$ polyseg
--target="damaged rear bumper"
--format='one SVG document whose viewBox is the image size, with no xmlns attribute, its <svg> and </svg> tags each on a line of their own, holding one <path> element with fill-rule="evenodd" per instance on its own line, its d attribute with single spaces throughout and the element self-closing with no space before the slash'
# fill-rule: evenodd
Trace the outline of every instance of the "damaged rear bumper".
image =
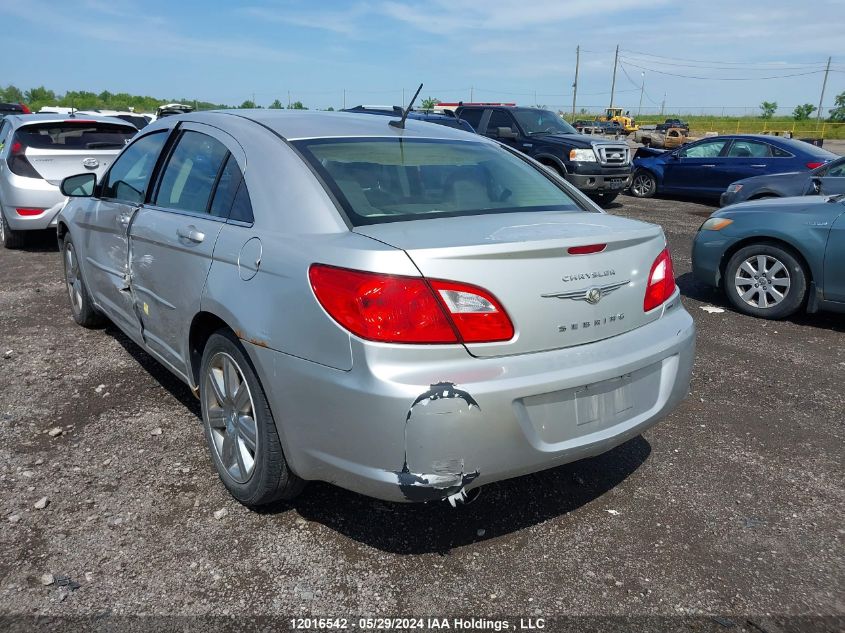
<svg viewBox="0 0 845 633">
<path fill-rule="evenodd" d="M 662 318 L 633 331 L 603 341 L 549 352 L 497 358 L 473 358 L 458 346 L 412 347 L 352 341 L 354 364 L 350 371 L 337 370 L 269 349 L 245 343 L 263 381 L 291 469 L 305 479 L 326 481 L 362 494 L 391 501 L 425 501 L 442 499 L 485 484 L 545 469 L 602 453 L 640 434 L 672 410 L 687 395 L 694 354 L 694 323 L 677 296 L 665 306 Z"/>
</svg>

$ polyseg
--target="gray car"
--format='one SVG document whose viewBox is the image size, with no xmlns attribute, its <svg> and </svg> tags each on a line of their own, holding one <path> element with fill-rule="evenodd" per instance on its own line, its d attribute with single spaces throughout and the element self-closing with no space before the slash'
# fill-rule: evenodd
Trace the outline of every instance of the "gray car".
<svg viewBox="0 0 845 633">
<path fill-rule="evenodd" d="M 190 386 L 199 397 L 211 456 L 225 486 L 242 504 L 256 506 L 296 495 L 305 480 L 323 480 L 374 497 L 396 501 L 462 500 L 483 484 L 544 469 L 603 452 L 641 433 L 674 408 L 687 394 L 694 351 L 694 322 L 681 305 L 664 236 L 659 227 L 605 214 L 567 183 L 527 157 L 492 140 L 442 126 L 366 115 L 263 110 L 193 113 L 162 119 L 141 131 L 99 183 L 91 173 L 67 179 L 62 188 L 72 198 L 60 214 L 58 228 L 73 316 L 80 325 L 93 326 L 106 317 Z"/>
<path fill-rule="evenodd" d="M 810 195 L 824 195 L 845 193 L 845 158 L 840 158 L 809 171 L 762 175 L 740 180 L 730 184 L 720 198 L 720 206 L 726 206 L 749 200 Z"/>
<path fill-rule="evenodd" d="M 6 116 L 0 125 L 0 241 L 7 248 L 16 248 L 24 245 L 27 232 L 54 227 L 58 213 L 66 199 L 59 189 L 60 182 L 67 176 L 86 170 L 93 174 L 102 175 L 119 152 L 138 130 L 126 121 L 97 116 L 78 117 L 52 114 L 27 114 Z"/>
</svg>

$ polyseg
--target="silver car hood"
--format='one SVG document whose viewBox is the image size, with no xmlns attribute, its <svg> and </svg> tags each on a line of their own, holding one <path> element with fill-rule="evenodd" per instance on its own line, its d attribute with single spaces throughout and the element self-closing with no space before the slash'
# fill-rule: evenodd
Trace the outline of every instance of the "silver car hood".
<svg viewBox="0 0 845 633">
<path fill-rule="evenodd" d="M 492 292 L 501 302 L 514 324 L 517 335 L 509 342 L 467 345 L 468 351 L 477 356 L 495 356 L 536 352 L 593 342 L 629 331 L 659 318 L 660 309 L 644 314 L 643 304 L 646 282 L 652 264 L 666 244 L 662 230 L 657 226 L 606 214 L 590 213 L 535 212 L 508 214 L 493 214 L 389 223 L 356 227 L 354 231 L 405 251 L 424 276 L 475 284 Z M 603 252 L 584 255 L 568 254 L 568 247 L 606 243 Z M 594 288 L 602 289 L 598 303 L 587 302 L 587 292 Z"/>
</svg>

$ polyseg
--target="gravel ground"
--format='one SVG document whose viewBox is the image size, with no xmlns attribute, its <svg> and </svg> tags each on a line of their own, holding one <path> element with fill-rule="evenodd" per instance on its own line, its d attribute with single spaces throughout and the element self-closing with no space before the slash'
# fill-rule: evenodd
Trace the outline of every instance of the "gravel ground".
<svg viewBox="0 0 845 633">
<path fill-rule="evenodd" d="M 316 482 L 295 502 L 257 514 L 231 500 L 212 469 L 199 423 L 199 407 L 189 390 L 112 326 L 90 332 L 73 324 L 60 274 L 60 257 L 50 242 L 21 251 L 0 250 L 0 558 L 0 615 L 98 616 L 102 622 L 121 615 L 448 616 L 551 618 L 562 615 L 727 616 L 733 620 L 712 626 L 733 631 L 750 616 L 762 630 L 804 630 L 786 616 L 845 616 L 843 545 L 843 412 L 845 408 L 845 321 L 838 315 L 813 315 L 775 324 L 738 315 L 716 294 L 692 282 L 690 271 L 691 238 L 712 207 L 700 203 L 620 197 L 611 212 L 661 224 L 667 232 L 686 306 L 698 324 L 698 349 L 690 396 L 672 415 L 645 434 L 602 456 L 487 487 L 478 502 L 466 507 L 390 505 Z M 725 307 L 724 313 L 705 313 L 704 305 Z"/>
</svg>

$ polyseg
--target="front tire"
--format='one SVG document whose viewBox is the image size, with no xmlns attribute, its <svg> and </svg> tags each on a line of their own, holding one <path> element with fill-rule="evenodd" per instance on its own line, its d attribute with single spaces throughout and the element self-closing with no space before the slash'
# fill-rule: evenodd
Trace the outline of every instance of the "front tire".
<svg viewBox="0 0 845 633">
<path fill-rule="evenodd" d="M 87 328 L 94 328 L 103 324 L 105 318 L 95 307 L 83 278 L 74 244 L 68 233 L 63 240 L 62 251 L 66 286 L 70 300 L 73 318 L 76 323 Z"/>
<path fill-rule="evenodd" d="M 203 424 L 212 460 L 220 478 L 233 497 L 248 507 L 256 507 L 295 497 L 304 488 L 304 482 L 289 469 L 277 432 L 275 422 L 263 389 L 242 345 L 230 331 L 220 329 L 210 337 L 203 352 L 199 382 Z"/>
<path fill-rule="evenodd" d="M 759 243 L 742 248 L 731 257 L 726 266 L 723 283 L 724 289 L 730 301 L 739 311 L 752 316 L 774 320 L 787 318 L 799 310 L 805 300 L 807 292 L 807 275 L 800 261 L 791 251 L 773 244 Z"/>
<path fill-rule="evenodd" d="M 5 248 L 10 250 L 22 248 L 26 243 L 26 236 L 24 232 L 12 230 L 9 225 L 1 209 L 0 212 L 0 240 Z"/>
<path fill-rule="evenodd" d="M 657 190 L 657 184 L 655 176 L 648 171 L 640 169 L 636 171 L 633 176 L 631 184 L 629 188 L 630 193 L 635 197 L 640 198 L 650 198 L 654 196 Z"/>
</svg>

